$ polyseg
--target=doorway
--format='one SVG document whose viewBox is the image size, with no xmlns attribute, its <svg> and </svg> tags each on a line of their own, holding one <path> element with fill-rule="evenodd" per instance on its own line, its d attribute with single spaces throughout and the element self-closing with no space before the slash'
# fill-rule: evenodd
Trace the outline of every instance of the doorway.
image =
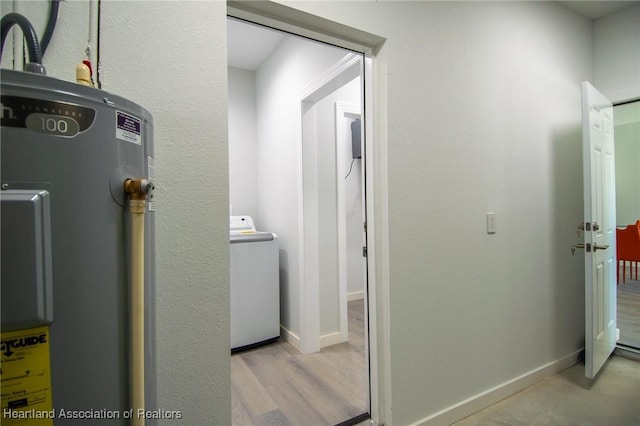
<svg viewBox="0 0 640 426">
<path fill-rule="evenodd" d="M 338 162 L 338 151 L 344 161 L 344 150 L 339 149 L 337 135 L 352 148 L 352 137 L 343 136 L 344 125 L 362 114 L 362 59 L 354 52 L 229 18 L 229 123 L 230 215 L 251 215 L 257 229 L 277 234 L 279 242 L 281 337 L 278 342 L 235 354 L 231 358 L 233 424 L 253 424 L 279 422 L 286 424 L 336 424 L 369 417 L 368 322 L 366 300 L 366 261 L 359 257 L 363 280 L 360 290 L 348 300 L 346 281 L 341 279 L 346 262 L 341 241 L 346 239 L 346 226 L 340 217 L 338 204 L 345 205 L 342 175 L 344 164 Z M 355 173 L 359 173 L 360 197 L 364 201 L 364 167 L 358 166 Z M 360 162 L 364 163 L 364 144 L 360 139 Z M 358 226 L 361 236 L 364 232 L 362 218 Z M 355 77 L 348 73 L 358 63 Z M 363 201 L 359 201 L 361 215 L 365 212 Z M 326 123 L 328 108 L 332 121 Z M 355 101 L 350 95 L 356 87 Z M 342 118 L 336 112 L 339 104 Z"/>
<path fill-rule="evenodd" d="M 356 168 L 362 175 L 362 121 L 352 128 L 350 118 L 359 118 L 362 101 L 362 56 L 352 53 L 346 55 L 312 81 L 299 96 L 301 123 L 300 163 L 302 191 L 298 210 L 301 214 L 299 245 L 304 248 L 300 253 L 300 288 L 301 324 L 299 338 L 301 351 L 305 353 L 317 352 L 322 348 L 348 340 L 348 293 L 364 298 L 365 274 L 349 275 L 348 271 L 366 268 L 362 250 L 364 243 L 364 210 L 360 207 L 364 200 L 363 178 L 346 172 L 349 163 L 352 172 L 354 163 L 358 163 Z M 349 222 L 346 216 L 346 203 L 353 206 Z"/>
<path fill-rule="evenodd" d="M 616 172 L 616 224 L 618 229 L 633 227 L 640 218 L 640 170 L 638 166 L 640 162 L 640 100 L 635 100 L 614 105 L 614 121 Z M 617 320 L 620 331 L 619 347 L 636 351 L 640 351 L 640 281 L 633 266 L 628 262 L 624 265 L 619 265 L 619 276 L 617 288 Z"/>
</svg>

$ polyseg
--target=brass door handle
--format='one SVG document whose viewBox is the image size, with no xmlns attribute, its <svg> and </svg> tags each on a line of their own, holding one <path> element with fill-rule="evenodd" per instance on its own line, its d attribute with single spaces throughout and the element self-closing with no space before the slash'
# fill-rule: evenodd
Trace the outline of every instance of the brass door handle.
<svg viewBox="0 0 640 426">
<path fill-rule="evenodd" d="M 595 244 L 591 245 L 589 242 L 587 245 L 586 243 L 586 248 L 587 252 L 591 252 L 591 248 L 593 247 L 593 251 L 600 250 L 605 250 L 609 248 L 609 245 L 601 245 Z M 575 249 L 585 249 L 585 244 L 583 243 L 579 243 L 574 245 L 571 247 L 572 257 L 575 253 Z"/>
</svg>

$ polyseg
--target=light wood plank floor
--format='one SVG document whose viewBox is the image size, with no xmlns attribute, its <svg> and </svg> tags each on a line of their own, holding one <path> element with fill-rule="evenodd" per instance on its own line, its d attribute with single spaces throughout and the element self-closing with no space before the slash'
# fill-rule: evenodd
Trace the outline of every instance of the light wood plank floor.
<svg viewBox="0 0 640 426">
<path fill-rule="evenodd" d="M 640 348 L 640 280 L 630 280 L 630 270 L 628 267 L 627 271 L 626 282 L 622 283 L 622 272 L 621 270 L 620 281 L 617 287 L 617 315 L 618 327 L 620 330 L 620 339 L 619 343 Z"/>
<path fill-rule="evenodd" d="M 232 355 L 231 360 L 232 400 L 232 417 L 234 425 L 318 425 L 334 425 L 367 412 L 368 390 L 368 378 L 366 372 L 364 327 L 364 307 L 363 300 L 349 302 L 349 341 L 325 348 L 319 353 L 304 355 L 282 339 L 278 342 L 255 349 Z"/>
</svg>

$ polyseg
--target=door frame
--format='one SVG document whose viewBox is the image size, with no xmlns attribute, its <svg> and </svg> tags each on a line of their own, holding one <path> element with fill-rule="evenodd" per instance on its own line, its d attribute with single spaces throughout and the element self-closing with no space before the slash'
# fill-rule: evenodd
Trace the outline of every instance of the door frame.
<svg viewBox="0 0 640 426">
<path fill-rule="evenodd" d="M 607 94 L 607 96 L 612 103 L 614 109 L 617 106 L 640 101 L 640 89 L 636 89 L 620 93 Z M 618 341 L 616 344 L 616 351 L 622 351 L 630 356 L 636 356 L 639 348 L 631 347 L 622 344 Z M 614 121 L 614 128 L 615 126 L 615 119 Z M 617 299 L 616 304 L 617 306 Z"/>
<path fill-rule="evenodd" d="M 316 256 L 319 252 L 320 235 L 318 233 L 318 216 L 316 212 L 310 212 L 304 208 L 305 204 L 317 204 L 317 192 L 304 190 L 305 171 L 311 168 L 304 156 L 304 145 L 312 144 L 316 131 L 315 113 L 305 119 L 305 113 L 312 110 L 316 103 L 361 74 L 361 56 L 353 53 L 349 53 L 320 76 L 308 84 L 299 94 L 299 134 L 297 171 L 298 179 L 298 247 L 300 294 L 300 350 L 304 353 L 318 352 L 322 347 L 348 340 L 348 322 L 346 292 L 346 277 L 339 276 L 339 332 L 333 335 L 322 336 L 320 328 L 320 285 L 319 280 L 320 266 Z M 338 204 L 338 214 L 340 210 L 340 181 L 337 186 Z M 340 273 L 341 252 L 339 243 L 338 252 L 338 270 Z M 340 219 L 338 219 L 338 239 L 340 239 Z"/>
<path fill-rule="evenodd" d="M 627 94 L 627 96 L 620 97 L 612 99 L 621 99 L 617 101 L 613 100 L 612 101 L 614 112 L 614 134 L 616 125 L 615 116 L 615 109 L 616 107 L 634 103 L 640 103 L 640 90 L 636 92 Z M 620 341 L 619 337 L 616 343 L 616 351 L 622 351 L 630 356 L 637 356 L 640 351 L 640 347 L 633 346 Z M 623 333 L 619 323 L 616 324 L 620 334 Z M 616 271 L 619 267 L 617 257 L 616 258 Z M 616 293 L 616 308 L 618 308 L 618 299 Z M 626 261 L 623 267 L 626 267 Z M 617 163 L 616 165 L 616 171 L 617 169 Z M 639 312 L 637 316 L 640 316 Z M 617 186 L 617 179 L 616 184 Z M 617 194 L 617 187 L 616 192 Z M 617 203 L 616 208 L 617 210 Z M 616 224 L 617 226 L 617 219 Z"/>
<path fill-rule="evenodd" d="M 338 248 L 339 258 L 339 277 L 341 284 L 345 289 L 346 298 L 345 303 L 345 310 L 350 297 L 348 286 L 348 239 L 347 235 L 348 229 L 346 215 L 347 217 L 347 206 L 345 205 L 346 189 L 345 179 L 346 173 L 350 173 L 346 169 L 347 158 L 344 150 L 338 150 L 336 157 L 337 165 L 338 226 L 339 244 Z M 337 147 L 347 145 L 351 146 L 352 141 L 348 141 L 348 134 L 351 134 L 351 128 L 347 129 L 347 124 L 350 119 L 362 119 L 362 112 L 360 106 L 341 101 L 337 101 L 335 105 L 336 141 Z M 364 176 L 359 176 L 361 179 L 361 186 L 364 187 Z M 366 241 L 363 239 L 359 243 L 360 246 L 366 245 Z M 362 262 L 365 268 L 363 273 L 366 278 L 366 262 Z M 356 294 L 353 300 L 357 300 L 361 297 Z M 366 297 L 365 288 L 363 287 L 363 297 Z M 366 206 L 366 199 L 362 202 L 362 206 Z M 361 222 L 366 222 L 365 218 L 361 216 Z M 345 165 L 345 169 L 341 169 L 341 165 Z M 363 286 L 366 284 L 363 276 Z M 364 229 L 360 228 L 362 232 L 364 236 Z"/>
<path fill-rule="evenodd" d="M 227 15 L 240 19 L 348 49 L 364 54 L 364 102 L 362 106 L 364 123 L 364 141 L 366 178 L 364 183 L 366 200 L 365 210 L 368 226 L 366 237 L 367 245 L 367 290 L 365 308 L 365 315 L 367 319 L 366 340 L 366 353 L 369 359 L 370 417 L 376 424 L 391 424 L 390 320 L 390 303 L 388 208 L 388 197 L 386 100 L 387 84 L 385 76 L 387 67 L 386 57 L 379 52 L 386 41 L 383 37 L 341 24 L 280 4 L 268 1 L 260 2 L 248 2 L 227 0 Z"/>
</svg>

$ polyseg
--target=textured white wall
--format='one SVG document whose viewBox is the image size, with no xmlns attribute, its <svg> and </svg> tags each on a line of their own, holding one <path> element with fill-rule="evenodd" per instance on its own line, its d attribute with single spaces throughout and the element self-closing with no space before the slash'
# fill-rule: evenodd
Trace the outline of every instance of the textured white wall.
<svg viewBox="0 0 640 426">
<path fill-rule="evenodd" d="M 229 168 L 230 202 L 232 206 L 234 215 L 250 215 L 254 220 L 257 229 L 263 229 L 258 215 L 257 174 L 257 146 L 256 121 L 255 72 L 236 68 L 229 67 L 229 106 Z"/>
<path fill-rule="evenodd" d="M 636 5 L 595 21 L 593 38 L 594 62 L 594 86 L 613 102 L 640 98 L 640 47 L 640 5 Z"/>
<path fill-rule="evenodd" d="M 230 424 L 229 315 L 228 176 L 226 30 L 226 7 L 224 2 L 184 2 L 178 8 L 174 2 L 108 2 L 102 2 L 101 51 L 105 88 L 145 106 L 154 115 L 157 182 L 156 204 L 157 208 L 157 320 L 158 406 L 164 409 L 183 410 L 182 424 Z"/>
</svg>

